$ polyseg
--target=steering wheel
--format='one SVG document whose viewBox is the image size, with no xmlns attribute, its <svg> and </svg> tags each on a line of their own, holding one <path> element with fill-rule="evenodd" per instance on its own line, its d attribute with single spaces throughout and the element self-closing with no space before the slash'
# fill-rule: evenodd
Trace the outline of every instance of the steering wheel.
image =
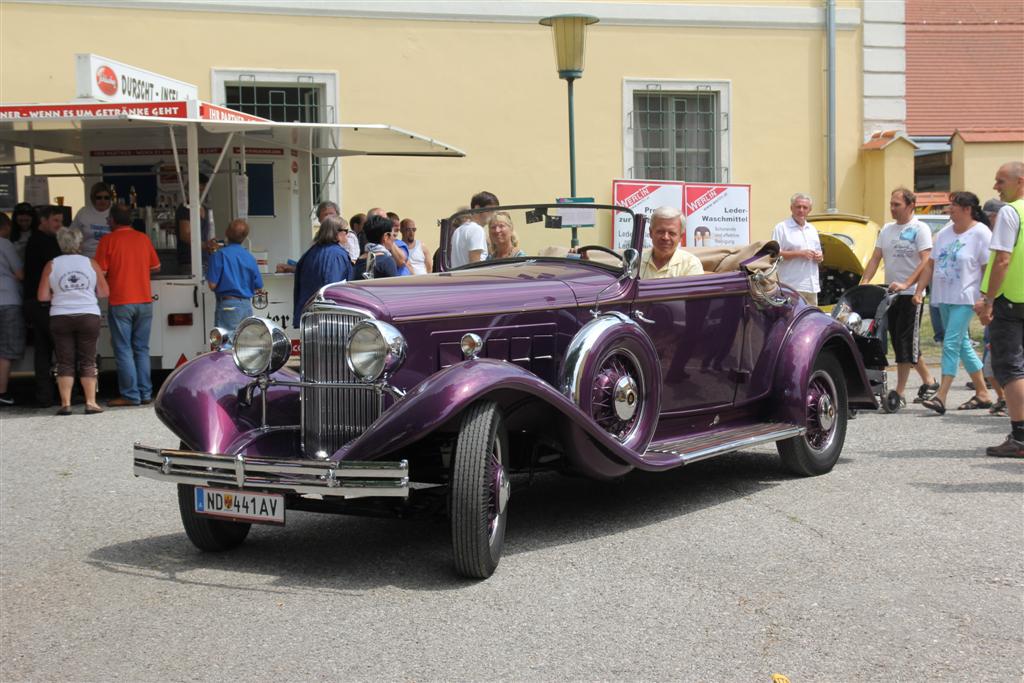
<svg viewBox="0 0 1024 683">
<path fill-rule="evenodd" d="M 622 262 L 625 267 L 625 259 L 623 255 L 618 253 L 612 249 L 601 245 L 585 245 L 577 248 L 577 253 L 580 253 L 581 258 L 585 257 L 586 251 L 594 250 L 606 253 L 622 261 Z"/>
</svg>

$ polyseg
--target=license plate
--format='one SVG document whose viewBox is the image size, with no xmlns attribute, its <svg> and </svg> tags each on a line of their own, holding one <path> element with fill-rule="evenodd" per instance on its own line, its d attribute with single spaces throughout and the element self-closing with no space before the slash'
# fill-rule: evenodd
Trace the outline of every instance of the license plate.
<svg viewBox="0 0 1024 683">
<path fill-rule="evenodd" d="M 195 487 L 194 508 L 196 513 L 204 515 L 258 523 L 285 524 L 285 511 L 284 496 L 276 494 L 269 494 L 245 491 L 216 489 L 200 487 Z"/>
</svg>

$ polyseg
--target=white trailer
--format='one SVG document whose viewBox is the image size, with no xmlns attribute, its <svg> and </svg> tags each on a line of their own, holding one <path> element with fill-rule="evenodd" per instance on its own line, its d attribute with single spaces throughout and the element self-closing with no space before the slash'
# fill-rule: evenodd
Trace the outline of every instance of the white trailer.
<svg viewBox="0 0 1024 683">
<path fill-rule="evenodd" d="M 230 219 L 248 211 L 249 171 L 261 166 L 260 202 L 273 210 L 246 217 L 252 229 L 248 244 L 253 251 L 265 254 L 269 272 L 264 277 L 267 299 L 254 301 L 255 314 L 272 319 L 291 333 L 293 275 L 274 273 L 274 263 L 298 258 L 310 244 L 314 205 L 312 198 L 312 160 L 364 155 L 462 157 L 462 150 L 430 138 L 384 124 L 333 124 L 279 123 L 196 100 L 113 103 L 75 102 L 54 104 L 0 105 L 0 142 L 28 149 L 30 175 L 48 175 L 37 153 L 43 151 L 57 154 L 62 162 L 73 163 L 87 187 L 102 179 L 153 177 L 161 197 L 173 197 L 169 217 L 153 207 L 139 207 L 148 232 L 162 257 L 176 245 L 172 207 L 182 200 L 197 218 L 203 203 L 211 209 L 221 236 Z M 203 278 L 201 230 L 191 230 L 191 270 L 185 273 L 157 272 L 152 279 L 154 312 L 150 349 L 153 369 L 170 369 L 209 349 L 208 333 L 213 324 L 215 298 Z M 102 367 L 113 369 L 113 355 L 104 315 L 99 347 Z M 200 167 L 212 178 L 203 197 L 198 192 Z M 14 370 L 31 369 L 31 348 Z M 127 197 L 119 183 L 119 199 Z"/>
</svg>

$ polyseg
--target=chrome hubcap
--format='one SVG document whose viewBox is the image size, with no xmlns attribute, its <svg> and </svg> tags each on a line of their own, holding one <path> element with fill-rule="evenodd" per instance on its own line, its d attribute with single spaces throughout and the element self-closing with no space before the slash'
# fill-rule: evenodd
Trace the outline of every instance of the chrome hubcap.
<svg viewBox="0 0 1024 683">
<path fill-rule="evenodd" d="M 818 422 L 823 430 L 827 431 L 831 429 L 835 421 L 836 414 L 834 404 L 829 395 L 822 395 L 818 401 L 817 410 Z"/>
<path fill-rule="evenodd" d="M 503 467 L 499 467 L 496 477 L 497 499 L 498 515 L 504 514 L 505 509 L 510 496 L 510 484 Z"/>
<path fill-rule="evenodd" d="M 635 381 L 630 375 L 625 375 L 616 382 L 613 392 L 613 404 L 615 413 L 620 420 L 627 421 L 631 419 L 634 415 L 638 406 L 638 389 Z"/>
</svg>

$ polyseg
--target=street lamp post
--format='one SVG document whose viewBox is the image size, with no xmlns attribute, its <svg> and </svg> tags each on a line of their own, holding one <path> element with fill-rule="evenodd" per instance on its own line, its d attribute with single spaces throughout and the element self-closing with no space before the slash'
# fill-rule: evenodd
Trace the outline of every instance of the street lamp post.
<svg viewBox="0 0 1024 683">
<path fill-rule="evenodd" d="M 570 197 L 576 197 L 575 139 L 573 81 L 583 76 L 584 62 L 586 27 L 599 21 L 595 16 L 571 14 L 547 17 L 540 20 L 540 24 L 552 28 L 557 65 L 559 77 L 567 81 L 568 91 L 568 117 L 570 180 Z M 572 232 L 571 246 L 576 248 L 579 244 L 577 228 L 573 225 Z"/>
</svg>

